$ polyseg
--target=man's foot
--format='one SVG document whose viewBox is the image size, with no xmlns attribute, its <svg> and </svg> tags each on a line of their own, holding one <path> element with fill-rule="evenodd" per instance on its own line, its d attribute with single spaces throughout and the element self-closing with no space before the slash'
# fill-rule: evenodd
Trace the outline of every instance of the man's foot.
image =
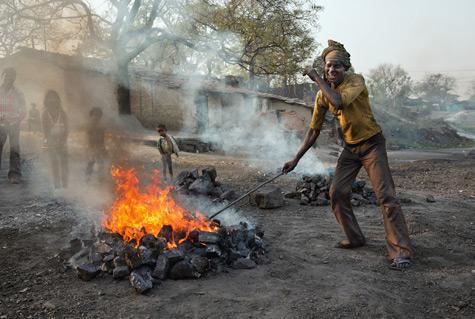
<svg viewBox="0 0 475 319">
<path fill-rule="evenodd" d="M 8 178 L 10 183 L 13 184 L 19 184 L 21 181 L 19 177 L 17 176 L 11 176 Z"/>
<path fill-rule="evenodd" d="M 365 243 L 364 241 L 359 243 L 352 243 L 348 240 L 346 239 L 339 242 L 335 245 L 336 248 L 349 249 L 357 248 L 365 245 Z"/>
<path fill-rule="evenodd" d="M 389 266 L 390 269 L 395 270 L 401 270 L 399 271 L 405 270 L 409 268 L 413 265 L 411 260 L 409 258 L 399 257 L 395 257 L 392 262 Z"/>
</svg>

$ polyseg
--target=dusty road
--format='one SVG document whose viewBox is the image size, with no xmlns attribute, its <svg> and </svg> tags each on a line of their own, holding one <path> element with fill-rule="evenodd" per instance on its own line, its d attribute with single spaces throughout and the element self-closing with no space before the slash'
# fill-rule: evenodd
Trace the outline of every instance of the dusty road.
<svg viewBox="0 0 475 319">
<path fill-rule="evenodd" d="M 127 281 L 115 281 L 109 276 L 89 282 L 78 281 L 73 270 L 63 267 L 68 255 L 63 250 L 70 238 L 87 229 L 89 221 L 83 216 L 90 216 L 91 220 L 100 218 L 97 206 L 107 206 L 108 196 L 100 196 L 102 201 L 87 204 L 87 198 L 95 192 L 83 187 L 80 180 L 73 180 L 72 188 L 82 193 L 77 197 L 49 191 L 45 178 L 33 169 L 31 173 L 35 180 L 21 185 L 6 184 L 3 170 L 0 182 L 0 318 L 475 318 L 475 272 L 475 160 L 457 156 L 452 159 L 432 159 L 409 161 L 407 157 L 392 153 L 392 168 L 400 197 L 406 199 L 403 205 L 417 256 L 415 267 L 407 272 L 390 271 L 386 265 L 382 216 L 376 206 L 362 206 L 354 209 L 368 240 L 366 247 L 351 251 L 332 248 L 343 236 L 328 207 L 300 206 L 298 201 L 288 200 L 286 206 L 276 210 L 260 210 L 244 204 L 240 210 L 242 215 L 263 226 L 269 249 L 269 262 L 251 270 L 231 270 L 197 280 L 166 281 L 144 296 L 135 294 Z M 183 154 L 177 162 L 177 170 L 206 165 L 216 165 L 219 180 L 241 192 L 265 178 L 260 170 L 250 167 L 240 159 L 217 155 Z M 284 190 L 294 189 L 297 177 L 288 175 L 277 182 Z M 144 147 L 136 156 L 147 163 L 150 159 L 150 150 Z M 436 203 L 425 202 L 427 195 L 434 195 Z"/>
</svg>

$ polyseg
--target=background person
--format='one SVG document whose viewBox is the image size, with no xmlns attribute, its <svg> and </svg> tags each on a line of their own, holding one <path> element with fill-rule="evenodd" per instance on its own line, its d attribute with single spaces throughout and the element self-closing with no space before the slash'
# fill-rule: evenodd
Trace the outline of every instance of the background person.
<svg viewBox="0 0 475 319">
<path fill-rule="evenodd" d="M 178 146 L 173 136 L 167 134 L 167 129 L 165 125 L 160 125 L 156 128 L 159 135 L 160 135 L 157 144 L 158 149 L 162 157 L 162 173 L 166 182 L 167 180 L 167 170 L 170 176 L 170 182 L 174 181 L 173 180 L 173 166 L 172 159 L 171 155 L 174 154 L 178 157 L 179 156 L 178 152 L 179 152 Z"/>
<path fill-rule="evenodd" d="M 46 93 L 44 100 L 44 111 L 42 115 L 42 119 L 44 136 L 44 144 L 47 150 L 50 159 L 54 185 L 56 189 L 63 187 L 65 189 L 68 185 L 68 176 L 69 174 L 68 159 L 67 140 L 69 131 L 68 126 L 68 119 L 61 105 L 60 97 L 56 91 L 51 90 Z"/>
<path fill-rule="evenodd" d="M 7 68 L 2 72 L 3 82 L 0 88 L 0 167 L 1 167 L 3 148 L 8 138 L 10 146 L 10 159 L 8 176 L 9 182 L 15 184 L 20 182 L 21 174 L 20 141 L 20 122 L 22 121 L 26 114 L 25 102 L 23 93 L 14 86 L 16 78 L 16 71 L 12 68 Z"/>
</svg>

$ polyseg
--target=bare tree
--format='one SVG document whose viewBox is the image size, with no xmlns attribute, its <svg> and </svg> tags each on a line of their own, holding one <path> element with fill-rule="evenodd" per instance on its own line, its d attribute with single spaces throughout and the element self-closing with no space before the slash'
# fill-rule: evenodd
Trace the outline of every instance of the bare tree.
<svg viewBox="0 0 475 319">
<path fill-rule="evenodd" d="M 20 47 L 29 47 L 55 51 L 73 51 L 82 40 L 90 34 L 94 34 L 94 16 L 86 3 L 81 0 L 3 0 L 0 4 L 0 55 L 5 56 L 12 54 Z"/>
<path fill-rule="evenodd" d="M 426 75 L 422 81 L 417 84 L 416 89 L 419 96 L 434 106 L 438 107 L 439 110 L 444 110 L 447 106 L 449 104 L 455 101 L 458 95 L 452 93 L 455 85 L 455 78 L 439 73 L 432 73 Z"/>
<path fill-rule="evenodd" d="M 163 0 L 108 0 L 109 9 L 107 14 L 100 16 L 94 13 L 85 0 L 5 0 L 4 6 L 14 21 L 2 23 L 1 27 L 14 29 L 15 23 L 25 23 L 36 26 L 39 31 L 46 26 L 50 27 L 59 21 L 78 24 L 70 29 L 82 40 L 77 43 L 80 50 L 92 52 L 96 55 L 109 56 L 113 62 L 112 70 L 117 87 L 117 96 L 120 113 L 128 114 L 131 112 L 130 103 L 129 74 L 128 69 L 131 62 L 140 54 L 152 44 L 166 41 L 193 47 L 192 43 L 185 37 L 176 32 L 175 25 L 184 22 L 179 10 L 188 0 L 167 1 Z M 33 36 L 18 34 L 3 41 L 6 54 L 11 53 L 17 46 L 22 45 L 29 39 L 39 39 L 38 33 Z M 87 38 L 79 36 L 82 31 L 87 31 Z M 61 44 L 61 39 L 57 38 L 53 42 L 57 45 Z M 48 32 L 49 37 L 53 36 L 54 32 Z"/>
<path fill-rule="evenodd" d="M 385 105 L 394 108 L 401 105 L 408 97 L 412 90 L 412 81 L 409 75 L 401 66 L 389 64 L 382 64 L 371 70 L 368 76 L 368 87 L 375 103 L 379 105 Z"/>
</svg>

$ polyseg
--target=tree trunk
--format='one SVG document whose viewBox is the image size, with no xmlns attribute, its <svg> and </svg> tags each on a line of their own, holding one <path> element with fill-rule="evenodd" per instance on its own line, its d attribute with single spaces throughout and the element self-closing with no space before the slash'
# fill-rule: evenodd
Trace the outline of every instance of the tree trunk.
<svg viewBox="0 0 475 319">
<path fill-rule="evenodd" d="M 119 114 L 131 114 L 130 91 L 128 68 L 128 65 L 120 65 L 117 70 L 116 78 L 115 80 L 117 87 L 117 98 L 118 108 Z"/>
<path fill-rule="evenodd" d="M 249 73 L 248 71 L 249 79 L 249 88 L 252 90 L 256 89 L 255 88 L 255 77 L 254 66 L 255 68 L 254 60 L 251 60 L 249 67 Z"/>
</svg>

